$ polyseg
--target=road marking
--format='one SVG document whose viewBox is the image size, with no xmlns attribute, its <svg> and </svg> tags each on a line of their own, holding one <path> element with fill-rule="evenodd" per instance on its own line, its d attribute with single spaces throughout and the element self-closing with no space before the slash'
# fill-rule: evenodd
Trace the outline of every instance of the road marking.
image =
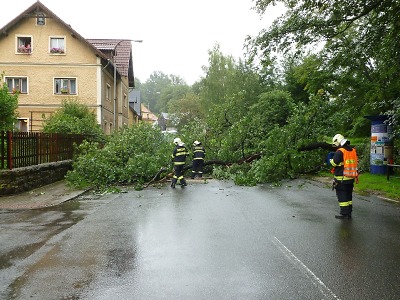
<svg viewBox="0 0 400 300">
<path fill-rule="evenodd" d="M 308 267 L 289 250 L 279 239 L 274 236 L 273 242 L 279 249 L 293 264 L 297 266 L 305 273 L 307 277 L 311 279 L 312 283 L 316 286 L 325 297 L 327 297 L 323 299 L 340 299 L 324 284 L 322 280 L 317 277 Z"/>
<path fill-rule="evenodd" d="M 379 198 L 387 201 L 396 203 L 400 203 L 400 201 L 391 199 L 389 198 L 384 197 L 380 196 L 376 196 Z"/>
</svg>

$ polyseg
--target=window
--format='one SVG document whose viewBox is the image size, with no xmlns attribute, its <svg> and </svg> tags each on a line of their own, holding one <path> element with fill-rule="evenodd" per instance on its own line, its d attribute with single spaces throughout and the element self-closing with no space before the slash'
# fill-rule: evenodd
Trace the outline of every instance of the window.
<svg viewBox="0 0 400 300">
<path fill-rule="evenodd" d="M 30 54 L 32 51 L 32 38 L 27 36 L 21 36 L 17 37 L 17 53 L 24 54 Z"/>
<path fill-rule="evenodd" d="M 73 95 L 77 94 L 76 78 L 56 78 L 54 81 L 54 94 L 62 94 Z"/>
<path fill-rule="evenodd" d="M 107 83 L 106 90 L 106 99 L 110 101 L 111 99 L 111 86 L 108 84 Z"/>
<path fill-rule="evenodd" d="M 53 54 L 64 54 L 65 52 L 65 38 L 63 37 L 50 37 L 50 48 L 49 52 Z"/>
<path fill-rule="evenodd" d="M 18 118 L 16 123 L 14 125 L 15 129 L 20 132 L 28 132 L 28 119 L 26 118 Z"/>
<path fill-rule="evenodd" d="M 28 89 L 27 78 L 25 77 L 7 77 L 5 78 L 7 83 L 9 93 L 16 93 L 18 92 L 22 94 L 26 94 L 28 93 Z"/>
<path fill-rule="evenodd" d="M 37 25 L 45 25 L 45 15 L 42 13 L 38 13 L 37 16 Z"/>
<path fill-rule="evenodd" d="M 128 107 L 127 106 L 128 101 L 127 96 L 125 93 L 123 96 L 123 100 L 124 108 Z"/>
</svg>

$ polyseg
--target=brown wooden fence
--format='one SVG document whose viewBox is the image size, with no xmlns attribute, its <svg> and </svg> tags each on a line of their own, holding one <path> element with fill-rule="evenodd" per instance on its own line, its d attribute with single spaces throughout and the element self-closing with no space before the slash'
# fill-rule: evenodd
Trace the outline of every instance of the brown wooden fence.
<svg viewBox="0 0 400 300">
<path fill-rule="evenodd" d="M 0 143 L 1 169 L 7 168 L 10 169 L 35 165 L 72 159 L 74 150 L 74 144 L 79 145 L 86 137 L 82 135 L 72 134 L 42 133 L 32 132 L 16 132 L 8 131 L 6 132 L 0 132 Z"/>
</svg>

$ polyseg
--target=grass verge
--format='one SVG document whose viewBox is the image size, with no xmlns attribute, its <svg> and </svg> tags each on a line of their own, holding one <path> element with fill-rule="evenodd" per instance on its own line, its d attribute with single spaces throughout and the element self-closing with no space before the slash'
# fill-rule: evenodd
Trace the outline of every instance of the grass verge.
<svg viewBox="0 0 400 300">
<path fill-rule="evenodd" d="M 395 200 L 400 200 L 400 178 L 391 177 L 388 181 L 386 175 L 364 173 L 359 175 L 359 183 L 355 185 L 355 192 L 362 194 L 372 194 L 370 193 L 378 194 L 381 196 Z"/>
</svg>

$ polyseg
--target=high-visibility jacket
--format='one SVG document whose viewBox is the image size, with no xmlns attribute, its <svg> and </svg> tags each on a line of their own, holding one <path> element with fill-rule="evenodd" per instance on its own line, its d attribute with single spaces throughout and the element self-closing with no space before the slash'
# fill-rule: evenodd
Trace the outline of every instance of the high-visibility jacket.
<svg viewBox="0 0 400 300">
<path fill-rule="evenodd" d="M 184 165 L 186 160 L 186 158 L 189 154 L 188 149 L 183 145 L 178 145 L 174 148 L 173 152 L 172 157 L 174 165 Z"/>
<path fill-rule="evenodd" d="M 330 159 L 331 164 L 334 168 L 334 178 L 340 181 L 351 180 L 357 178 L 358 174 L 358 159 L 357 155 L 356 150 L 348 145 L 344 145 L 344 146 L 338 149 L 335 153 L 332 159 Z"/>
<path fill-rule="evenodd" d="M 193 151 L 193 160 L 204 160 L 205 156 L 205 150 L 203 146 L 199 145 L 200 146 L 194 146 Z"/>
</svg>

